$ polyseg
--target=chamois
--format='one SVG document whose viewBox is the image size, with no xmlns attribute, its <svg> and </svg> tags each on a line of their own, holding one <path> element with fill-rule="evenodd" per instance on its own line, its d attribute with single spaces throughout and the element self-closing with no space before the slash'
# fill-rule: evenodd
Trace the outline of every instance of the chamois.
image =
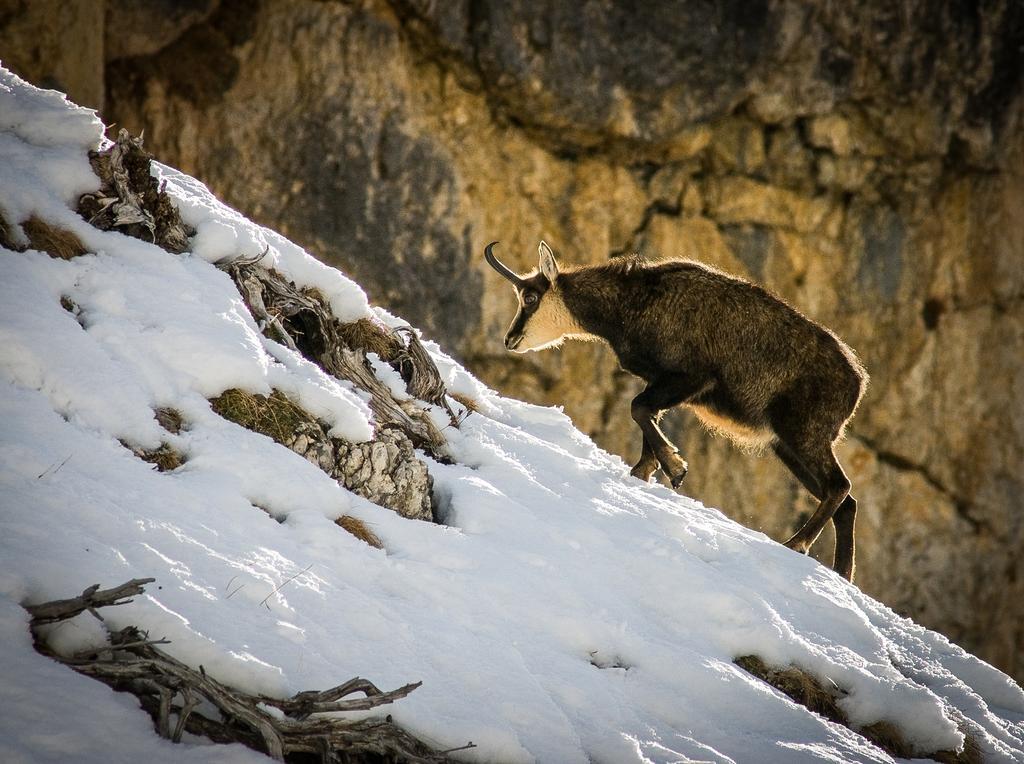
<svg viewBox="0 0 1024 764">
<path fill-rule="evenodd" d="M 646 388 L 632 400 L 631 415 L 643 433 L 642 453 L 631 474 L 647 482 L 660 465 L 675 488 L 681 483 L 689 466 L 657 425 L 664 410 L 686 404 L 706 426 L 744 445 L 770 445 L 787 468 L 820 501 L 817 509 L 785 545 L 806 554 L 830 519 L 837 531 L 833 569 L 849 580 L 853 580 L 856 501 L 850 494 L 851 484 L 835 456 L 834 446 L 855 411 L 869 378 L 851 349 L 836 336 L 761 287 L 691 260 L 648 262 L 636 256 L 616 258 L 606 263 L 560 270 L 550 247 L 540 242 L 538 270 L 521 276 L 502 264 L 492 252 L 497 241 L 484 248 L 486 261 L 515 287 L 520 306 L 503 342 L 509 351 L 522 352 L 558 346 L 565 339 L 604 340 L 612 347 L 623 369 L 646 381 Z"/>
</svg>

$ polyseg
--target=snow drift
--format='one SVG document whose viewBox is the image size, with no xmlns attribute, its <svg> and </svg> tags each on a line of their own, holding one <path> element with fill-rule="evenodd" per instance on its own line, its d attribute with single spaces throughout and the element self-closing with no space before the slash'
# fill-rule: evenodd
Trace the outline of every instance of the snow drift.
<svg viewBox="0 0 1024 764">
<path fill-rule="evenodd" d="M 22 604 L 68 596 L 95 582 L 109 587 L 132 578 L 156 577 L 144 597 L 106 613 L 108 629 L 132 624 L 171 640 L 170 654 L 246 691 L 282 696 L 363 675 L 383 688 L 421 679 L 424 686 L 386 711 L 411 732 L 442 749 L 475 742 L 465 759 L 507 762 L 822 762 L 884 762 L 893 758 L 853 731 L 817 716 L 736 666 L 734 659 L 753 654 L 772 666 L 794 665 L 841 690 L 840 705 L 854 728 L 887 721 L 921 754 L 962 748 L 968 736 L 988 761 L 1024 761 L 1024 693 L 1011 679 L 937 635 L 898 616 L 825 568 L 685 497 L 631 478 L 623 461 L 596 448 L 561 412 L 501 398 L 431 343 L 425 342 L 448 388 L 477 409 L 456 428 L 436 409 L 453 463 L 427 460 L 442 524 L 405 519 L 354 494 L 297 454 L 214 413 L 209 401 L 231 387 L 265 395 L 280 389 L 339 436 L 357 444 L 373 436 L 375 422 L 361 393 L 261 333 L 230 278 L 211 263 L 226 258 L 264 256 L 263 263 L 324 295 L 338 318 L 402 322 L 370 304 L 357 284 L 217 201 L 201 183 L 166 166 L 154 169 L 195 236 L 182 256 L 123 234 L 96 230 L 73 211 L 79 196 L 98 187 L 86 154 L 105 140 L 96 115 L 0 70 L 0 211 L 12 249 L 0 248 L 0 632 L 1 759 L 5 761 L 266 761 L 239 746 L 173 745 L 157 737 L 137 704 L 34 653 Z M 75 234 L 89 253 L 66 261 L 29 248 L 17 225 L 34 216 Z M 104 627 L 84 613 L 53 639 L 69 652 L 102 640 Z M 185 459 L 179 468 L 160 473 L 123 444 L 152 449 L 168 444 Z M 343 514 L 365 521 L 384 544 L 376 550 L 333 524 Z M 176 434 L 163 429 L 153 412 L 163 407 L 179 411 L 186 425 Z"/>
</svg>

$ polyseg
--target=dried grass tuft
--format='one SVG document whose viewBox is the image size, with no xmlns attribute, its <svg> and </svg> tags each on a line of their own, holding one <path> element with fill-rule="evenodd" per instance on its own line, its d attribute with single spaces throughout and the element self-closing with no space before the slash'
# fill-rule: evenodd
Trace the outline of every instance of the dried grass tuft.
<svg viewBox="0 0 1024 764">
<path fill-rule="evenodd" d="M 55 258 L 67 260 L 83 255 L 89 251 L 76 234 L 62 228 L 55 226 L 36 216 L 32 216 L 22 224 L 22 229 L 28 239 L 31 248 L 45 252 Z"/>
<path fill-rule="evenodd" d="M 335 524 L 357 538 L 378 549 L 383 549 L 383 542 L 368 526 L 365 522 L 353 516 L 347 515 L 343 515 L 336 520 Z"/>
<path fill-rule="evenodd" d="M 404 350 L 404 346 L 398 338 L 384 326 L 366 318 L 362 318 L 355 321 L 341 324 L 337 328 L 338 339 L 349 348 L 366 352 L 373 352 L 385 362 L 389 362 L 393 360 Z"/>
<path fill-rule="evenodd" d="M 464 407 L 469 413 L 479 413 L 480 409 L 479 403 L 474 399 L 466 395 L 448 391 L 448 396 Z"/>
<path fill-rule="evenodd" d="M 240 389 L 234 388 L 225 391 L 219 396 L 211 400 L 213 410 L 222 417 L 253 431 L 266 435 L 278 443 L 286 445 L 293 440 L 300 425 L 307 423 L 316 424 L 316 420 L 286 397 L 282 392 L 275 390 L 268 396 L 249 393 Z"/>
<path fill-rule="evenodd" d="M 890 722 L 882 720 L 856 730 L 870 741 L 896 758 L 906 759 L 914 757 L 914 749 L 906 740 L 899 728 Z"/>
</svg>

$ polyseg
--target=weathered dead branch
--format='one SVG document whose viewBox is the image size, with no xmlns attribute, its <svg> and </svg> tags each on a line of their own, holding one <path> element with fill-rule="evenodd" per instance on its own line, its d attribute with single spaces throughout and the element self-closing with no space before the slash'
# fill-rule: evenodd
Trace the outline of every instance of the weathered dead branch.
<svg viewBox="0 0 1024 764">
<path fill-rule="evenodd" d="M 416 446 L 426 450 L 439 459 L 447 460 L 445 439 L 424 410 L 413 402 L 396 400 L 387 386 L 377 378 L 366 356 L 367 352 L 374 352 L 397 369 L 405 381 L 411 396 L 444 407 L 454 424 L 458 424 L 445 398 L 446 391 L 436 367 L 411 329 L 392 330 L 367 319 L 345 324 L 338 322 L 324 297 L 315 289 L 302 290 L 275 271 L 258 265 L 259 258 L 239 258 L 218 265 L 234 279 L 250 311 L 267 336 L 300 353 L 336 378 L 349 381 L 371 395 L 370 406 L 379 427 L 395 426 L 406 434 Z"/>
<path fill-rule="evenodd" d="M 150 450 L 136 450 L 135 452 L 142 460 L 147 462 L 156 466 L 157 470 L 161 472 L 173 471 L 179 467 L 184 463 L 184 459 L 180 453 L 167 443 L 163 443 L 158 448 Z"/>
<path fill-rule="evenodd" d="M 102 620 L 95 611 L 97 608 L 131 602 L 129 598 L 143 593 L 145 584 L 155 582 L 154 578 L 132 579 L 120 586 L 100 591 L 98 583 L 87 588 L 80 595 L 69 599 L 51 601 L 35 605 L 23 605 L 32 617 L 33 627 L 48 623 L 68 619 L 88 610 Z"/>
<path fill-rule="evenodd" d="M 458 421 L 447 400 L 447 390 L 434 363 L 420 341 L 417 333 L 409 326 L 402 326 L 393 330 L 394 335 L 406 339 L 400 350 L 394 357 L 384 359 L 397 368 L 406 383 L 408 392 L 415 398 L 429 402 L 444 409 L 453 425 L 458 425 Z"/>
<path fill-rule="evenodd" d="M 96 608 L 125 603 L 124 597 L 142 594 L 144 585 L 155 579 L 137 579 L 101 592 L 96 584 L 75 598 L 25 606 L 29 613 L 37 650 L 81 673 L 99 680 L 116 690 L 132 692 L 153 718 L 156 730 L 163 737 L 179 742 L 185 730 L 221 743 L 239 742 L 279 761 L 308 761 L 311 755 L 327 763 L 384 761 L 401 762 L 447 762 L 450 751 L 437 751 L 395 725 L 390 718 L 354 720 L 312 715 L 372 709 L 401 700 L 421 685 L 418 681 L 384 693 L 368 680 L 358 677 L 324 691 L 305 691 L 285 700 L 250 694 L 218 682 L 201 667 L 195 670 L 157 648 L 166 640 L 151 640 L 147 634 L 132 626 L 112 633 L 108 644 L 67 658 L 54 654 L 40 637 L 38 626 L 73 617 L 87 609 L 99 618 Z M 267 712 L 266 706 L 281 710 L 285 719 Z M 349 698 L 353 693 L 362 693 L 363 697 Z"/>
<path fill-rule="evenodd" d="M 121 128 L 114 143 L 103 151 L 89 151 L 90 163 L 101 181 L 100 190 L 82 195 L 79 201 L 78 212 L 93 225 L 102 230 L 117 229 L 128 235 L 154 243 L 172 253 L 178 254 L 188 250 L 188 239 L 195 232 L 182 221 L 178 210 L 150 172 L 152 157 L 143 147 L 142 139 L 133 137 L 125 130 Z"/>
</svg>

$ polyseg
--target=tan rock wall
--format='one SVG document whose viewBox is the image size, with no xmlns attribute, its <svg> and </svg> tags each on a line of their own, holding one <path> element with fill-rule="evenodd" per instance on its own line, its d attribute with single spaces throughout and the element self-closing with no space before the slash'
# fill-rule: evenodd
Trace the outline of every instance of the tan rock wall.
<svg viewBox="0 0 1024 764">
<path fill-rule="evenodd" d="M 809 2 L 669 4 L 645 15 L 622 15 L 614 4 L 595 0 L 570 15 L 568 4 L 373 2 L 353 5 L 329 2 L 203 3 L 178 34 L 117 46 L 106 67 L 106 119 L 145 134 L 158 157 L 204 179 L 219 196 L 355 276 L 372 297 L 422 327 L 501 391 L 540 403 L 558 403 L 603 446 L 631 461 L 640 449 L 627 404 L 640 388 L 599 345 L 567 345 L 562 351 L 509 357 L 500 342 L 514 307 L 510 289 L 481 262 L 482 245 L 500 238 L 502 259 L 524 270 L 534 265 L 537 240 L 544 237 L 566 262 L 595 262 L 621 252 L 694 257 L 766 284 L 806 313 L 834 328 L 859 351 L 873 381 L 841 452 L 860 502 L 859 583 L 865 590 L 1014 674 L 1024 678 L 1024 523 L 1020 507 L 1024 486 L 1024 152 L 1020 89 L 1024 12 L 1016 3 L 990 2 L 958 15 L 940 2 L 836 4 Z M 666 420 L 691 464 L 686 492 L 779 539 L 814 505 L 774 458 L 739 453 L 679 411 Z"/>
<path fill-rule="evenodd" d="M 0 61 L 7 68 L 41 87 L 61 90 L 77 103 L 99 109 L 104 103 L 104 3 L 97 0 L 0 0 Z"/>
</svg>

